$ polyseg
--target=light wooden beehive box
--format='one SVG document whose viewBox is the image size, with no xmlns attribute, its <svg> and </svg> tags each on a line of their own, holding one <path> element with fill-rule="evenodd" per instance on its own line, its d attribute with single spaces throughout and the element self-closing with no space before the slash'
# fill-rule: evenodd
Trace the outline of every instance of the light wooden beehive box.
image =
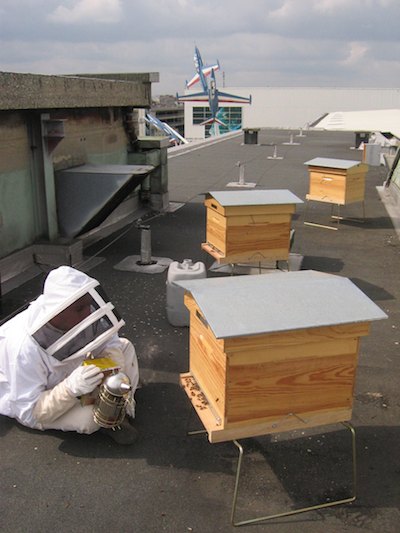
<svg viewBox="0 0 400 533">
<path fill-rule="evenodd" d="M 185 302 L 190 312 L 190 327 L 189 372 L 180 375 L 180 382 L 208 433 L 210 442 L 217 442 L 345 421 L 351 419 L 354 386 L 360 338 L 368 334 L 371 320 L 386 318 L 386 314 L 347 278 L 308 271 L 250 276 L 236 276 L 179 282 L 185 289 Z"/>
<path fill-rule="evenodd" d="M 205 201 L 206 211 L 206 242 L 202 244 L 202 248 L 219 262 L 225 263 L 252 262 L 267 260 L 287 260 L 289 256 L 291 220 L 297 204 L 304 202 L 287 190 L 247 190 L 243 191 L 216 191 L 207 193 Z"/>
<path fill-rule="evenodd" d="M 306 196 L 307 200 L 311 200 L 331 203 L 339 205 L 344 205 L 364 200 L 365 192 L 365 179 L 368 169 L 368 165 L 357 161 L 350 160 L 332 159 L 319 157 L 304 163 L 308 165 L 309 175 L 309 192 Z"/>
</svg>

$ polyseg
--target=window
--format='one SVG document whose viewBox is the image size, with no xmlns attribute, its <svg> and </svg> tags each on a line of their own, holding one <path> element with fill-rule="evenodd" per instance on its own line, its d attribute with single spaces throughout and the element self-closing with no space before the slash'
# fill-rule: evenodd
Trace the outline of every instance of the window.
<svg viewBox="0 0 400 533">
<path fill-rule="evenodd" d="M 219 134 L 241 129 L 242 125 L 242 107 L 220 107 L 216 116 L 219 120 L 225 124 L 224 126 L 217 123 L 211 124 L 207 124 L 205 127 L 205 136 L 207 137 L 215 135 L 215 128 L 219 128 Z M 211 118 L 211 112 L 209 107 L 193 107 L 193 125 L 198 125 Z"/>
</svg>

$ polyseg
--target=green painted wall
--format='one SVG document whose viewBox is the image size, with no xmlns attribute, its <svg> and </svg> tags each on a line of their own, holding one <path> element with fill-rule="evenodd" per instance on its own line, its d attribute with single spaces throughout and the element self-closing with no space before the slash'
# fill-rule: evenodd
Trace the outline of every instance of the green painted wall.
<svg viewBox="0 0 400 533">
<path fill-rule="evenodd" d="M 35 238 L 35 221 L 34 212 L 32 204 L 32 186 L 30 174 L 28 169 L 23 169 L 12 172 L 4 173 L 0 174 L 0 209 L 1 213 L 0 236 L 0 257 L 4 257 L 12 252 L 23 248 L 31 244 Z"/>
<path fill-rule="evenodd" d="M 36 241 L 48 238 L 52 241 L 57 240 L 56 208 L 54 190 L 54 171 L 88 163 L 97 164 L 128 164 L 128 150 L 129 140 L 125 131 L 122 114 L 119 109 L 100 108 L 58 111 L 50 113 L 50 119 L 64 120 L 64 137 L 48 156 L 42 156 L 46 151 L 46 139 L 43 152 L 40 138 L 32 136 L 31 132 L 38 128 L 40 133 L 40 113 L 24 112 L 0 112 L 0 259 L 32 244 Z M 33 166 L 33 155 L 36 159 L 41 158 L 42 165 Z"/>
<path fill-rule="evenodd" d="M 35 237 L 35 206 L 33 201 L 34 193 L 30 165 L 31 159 L 27 128 L 23 116 L 19 113 L 1 113 L 0 118 L 0 258 L 4 257 L 12 252 L 23 248 L 32 243 Z"/>
</svg>

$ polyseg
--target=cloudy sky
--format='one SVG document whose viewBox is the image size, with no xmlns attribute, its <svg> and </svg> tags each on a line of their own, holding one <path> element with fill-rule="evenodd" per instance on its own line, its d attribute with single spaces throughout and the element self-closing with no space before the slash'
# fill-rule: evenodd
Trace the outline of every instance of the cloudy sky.
<svg viewBox="0 0 400 533">
<path fill-rule="evenodd" d="M 219 59 L 227 86 L 311 86 L 400 87 L 400 0 L 0 0 L 0 71 L 48 74 L 79 73 L 159 72 L 161 82 L 153 85 L 153 95 L 183 92 L 185 81 L 193 75 L 193 50 L 196 43 L 206 63 Z M 222 86 L 222 74 L 218 83 Z"/>
</svg>

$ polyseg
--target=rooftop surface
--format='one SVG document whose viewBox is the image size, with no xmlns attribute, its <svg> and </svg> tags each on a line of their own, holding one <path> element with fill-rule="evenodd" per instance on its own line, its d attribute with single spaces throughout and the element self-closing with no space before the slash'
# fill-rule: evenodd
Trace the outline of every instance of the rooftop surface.
<svg viewBox="0 0 400 533">
<path fill-rule="evenodd" d="M 188 371 L 188 329 L 171 326 L 166 318 L 166 272 L 154 274 L 116 270 L 115 266 L 126 257 L 140 254 L 140 231 L 133 225 L 86 250 L 85 262 L 80 267 L 99 280 L 126 322 L 123 333 L 136 344 L 143 384 L 137 393 L 137 424 L 140 434 L 137 444 L 123 448 L 99 434 L 88 436 L 53 431 L 41 432 L 29 430 L 9 419 L 0 416 L 0 516 L 1 532 L 86 532 L 91 531 L 205 533 L 233 531 L 230 518 L 238 453 L 232 442 L 210 444 L 205 435 L 187 436 L 187 430 L 202 428 L 179 384 L 179 374 Z M 377 189 L 387 176 L 384 167 L 370 167 L 366 181 L 365 220 L 360 202 L 342 208 L 341 214 L 352 219 L 342 220 L 337 231 L 303 224 L 305 219 L 329 225 L 330 205 L 312 202 L 297 205 L 293 223 L 295 231 L 292 253 L 302 257 L 301 268 L 347 277 L 389 317 L 372 323 L 370 335 L 362 338 L 355 390 L 352 422 L 357 434 L 357 500 L 353 503 L 243 527 L 242 531 L 289 533 L 305 530 L 310 533 L 398 532 L 400 521 L 400 456 L 398 451 L 400 407 L 399 376 L 400 315 L 399 239 Z M 361 160 L 363 152 L 351 149 L 355 135 L 347 133 L 308 131 L 292 145 L 284 144 L 292 132 L 284 130 L 260 130 L 257 145 L 243 145 L 243 133 L 217 142 L 170 153 L 169 166 L 170 212 L 147 220 L 151 228 L 152 256 L 182 261 L 186 258 L 206 263 L 208 277 L 227 276 L 221 271 L 211 269 L 214 260 L 200 248 L 205 239 L 204 193 L 225 189 L 226 184 L 239 179 L 238 161 L 245 166 L 245 180 L 263 189 L 287 189 L 304 201 L 308 190 L 308 170 L 304 163 L 315 157 Z M 236 518 L 242 520 L 347 497 L 351 492 L 351 446 L 349 433 L 340 425 L 241 440 L 245 451 Z M 16 307 L 38 295 L 45 273 L 6 295 L 7 308 Z M 275 148 L 280 159 L 270 159 Z"/>
</svg>

